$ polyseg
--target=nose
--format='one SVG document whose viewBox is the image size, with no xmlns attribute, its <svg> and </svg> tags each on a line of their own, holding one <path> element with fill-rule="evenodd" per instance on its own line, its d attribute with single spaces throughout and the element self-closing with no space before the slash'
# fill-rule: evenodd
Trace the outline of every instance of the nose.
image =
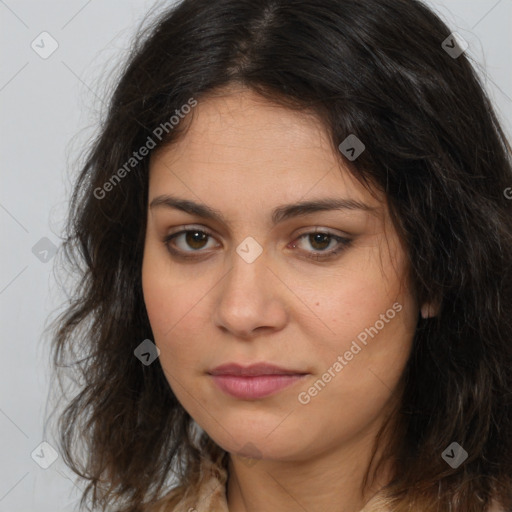
<svg viewBox="0 0 512 512">
<path fill-rule="evenodd" d="M 213 316 L 213 320 L 217 327 L 229 332 L 235 337 L 245 339 L 251 339 L 263 332 L 271 332 L 280 330 L 286 325 L 288 314 L 285 304 L 286 295 L 286 288 L 270 268 L 264 251 L 255 261 L 248 263 L 234 251 L 232 268 L 228 271 L 217 289 L 217 296 Z"/>
</svg>

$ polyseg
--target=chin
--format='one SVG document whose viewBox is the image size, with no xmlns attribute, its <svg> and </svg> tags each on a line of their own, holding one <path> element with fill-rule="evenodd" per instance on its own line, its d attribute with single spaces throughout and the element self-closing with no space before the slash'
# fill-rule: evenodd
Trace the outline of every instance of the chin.
<svg viewBox="0 0 512 512">
<path fill-rule="evenodd" d="M 304 449 L 305 442 L 304 435 L 298 431 L 292 432 L 286 428 L 275 427 L 280 423 L 274 421 L 271 425 L 267 422 L 265 425 L 252 423 L 252 428 L 245 428 L 238 426 L 236 430 L 230 429 L 229 433 L 223 430 L 209 433 L 210 437 L 224 450 L 235 456 L 258 459 L 279 460 L 283 461 L 296 459 L 300 450 Z"/>
</svg>

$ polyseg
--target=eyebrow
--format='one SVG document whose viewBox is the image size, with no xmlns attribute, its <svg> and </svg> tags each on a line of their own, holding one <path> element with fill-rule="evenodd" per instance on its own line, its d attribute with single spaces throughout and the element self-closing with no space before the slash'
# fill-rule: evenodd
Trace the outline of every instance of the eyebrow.
<svg viewBox="0 0 512 512">
<path fill-rule="evenodd" d="M 314 200 L 282 205 L 275 208 L 272 212 L 272 224 L 275 225 L 291 218 L 308 215 L 317 212 L 339 210 L 361 210 L 375 215 L 379 209 L 353 199 L 343 198 L 323 198 Z M 221 212 L 204 204 L 197 203 L 193 201 L 176 197 L 171 195 L 161 195 L 154 198 L 149 205 L 150 209 L 162 207 L 176 209 L 192 215 L 230 225 L 230 223 Z"/>
</svg>

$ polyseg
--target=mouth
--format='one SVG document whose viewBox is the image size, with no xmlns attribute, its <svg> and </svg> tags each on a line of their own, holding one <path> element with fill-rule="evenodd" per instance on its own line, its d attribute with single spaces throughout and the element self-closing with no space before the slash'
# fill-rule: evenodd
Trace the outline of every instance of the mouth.
<svg viewBox="0 0 512 512">
<path fill-rule="evenodd" d="M 282 390 L 303 379 L 309 373 L 302 371 L 279 367 L 271 364 L 263 363 L 254 364 L 246 367 L 233 363 L 228 364 L 219 366 L 208 372 L 219 389 L 230 396 L 240 399 L 247 400 L 253 400 L 263 398 L 274 394 Z"/>
</svg>

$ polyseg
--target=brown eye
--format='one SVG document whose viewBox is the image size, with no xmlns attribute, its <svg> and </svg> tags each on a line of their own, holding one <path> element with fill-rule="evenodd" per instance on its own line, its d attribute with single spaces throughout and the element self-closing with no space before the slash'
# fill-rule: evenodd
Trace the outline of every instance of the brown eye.
<svg viewBox="0 0 512 512">
<path fill-rule="evenodd" d="M 204 230 L 194 229 L 189 229 L 168 235 L 164 238 L 163 242 L 171 254 L 179 258 L 190 259 L 199 256 L 199 253 L 206 252 L 202 250 L 208 247 L 209 239 L 213 239 L 212 235 Z M 198 253 L 197 256 L 193 253 Z"/>
<path fill-rule="evenodd" d="M 332 233 L 316 231 L 302 234 L 297 240 L 301 240 L 306 239 L 313 251 L 302 248 L 301 251 L 307 252 L 306 257 L 317 260 L 328 259 L 339 253 L 351 244 L 352 240 Z M 296 240 L 292 247 L 296 247 L 299 245 Z M 332 248 L 327 250 L 330 246 Z"/>
<path fill-rule="evenodd" d="M 204 247 L 204 242 L 208 239 L 208 235 L 203 232 L 199 231 L 187 231 L 185 234 L 185 243 L 190 247 L 196 249 L 200 249 Z"/>
<path fill-rule="evenodd" d="M 308 235 L 309 240 L 313 248 L 319 250 L 325 250 L 329 246 L 333 236 L 323 233 L 315 233 Z"/>
</svg>

